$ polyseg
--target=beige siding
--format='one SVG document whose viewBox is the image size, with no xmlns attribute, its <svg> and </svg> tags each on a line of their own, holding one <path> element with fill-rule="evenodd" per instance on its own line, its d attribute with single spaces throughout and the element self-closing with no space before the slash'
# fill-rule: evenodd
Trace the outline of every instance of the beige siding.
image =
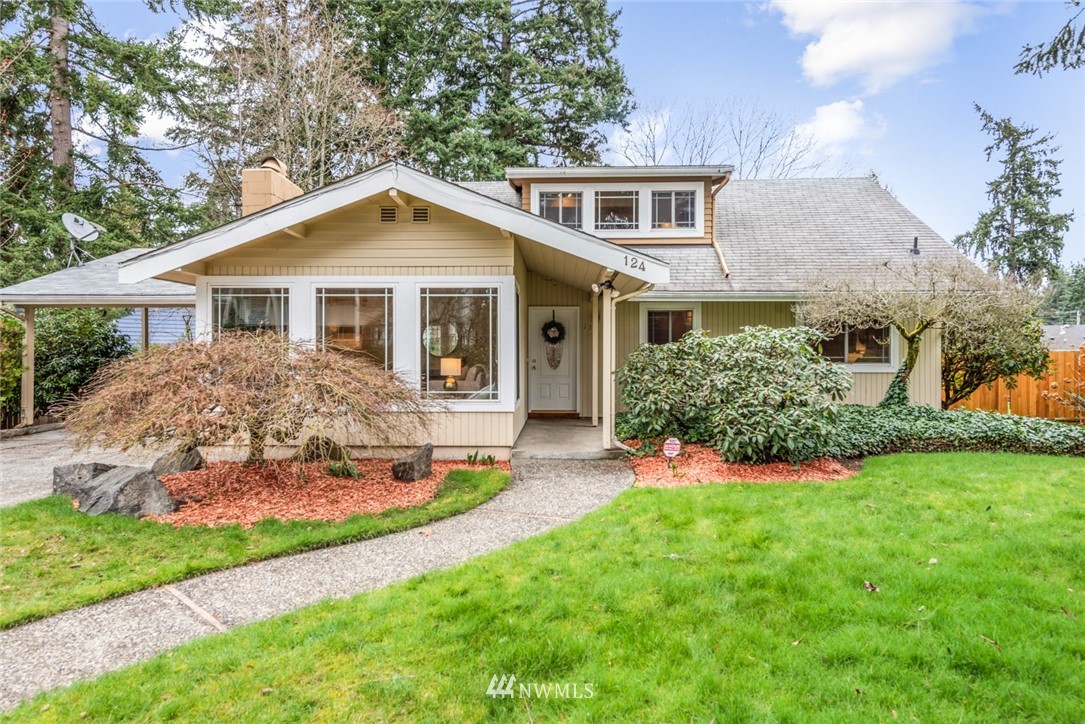
<svg viewBox="0 0 1085 724">
<path fill-rule="evenodd" d="M 704 302 L 701 306 L 701 327 L 714 336 L 737 333 L 744 326 L 765 325 L 775 327 L 785 327 L 794 324 L 792 304 L 787 302 Z M 909 385 L 911 399 L 914 403 L 938 407 L 941 399 L 940 338 L 935 334 L 929 334 L 923 341 L 918 361 Z M 640 344 L 640 303 L 628 302 L 619 305 L 616 324 L 617 366 Z M 879 373 L 859 372 L 853 374 L 853 388 L 844 402 L 854 404 L 875 405 L 880 402 L 893 376 L 890 372 Z M 897 339 L 900 355 L 904 354 L 904 346 L 898 335 Z"/>
<path fill-rule="evenodd" d="M 518 372 L 518 406 L 515 411 L 513 425 L 513 439 L 517 438 L 526 422 L 528 412 L 527 389 L 527 360 L 528 356 L 526 331 L 527 325 L 528 290 L 528 271 L 519 246 L 514 247 L 514 266 L 517 292 L 519 300 L 517 311 L 518 319 L 517 327 L 519 331 L 517 364 Z"/>
<path fill-rule="evenodd" d="M 215 275 L 508 275 L 513 273 L 513 244 L 496 228 L 436 206 L 430 206 L 430 223 L 412 223 L 410 209 L 399 208 L 397 224 L 381 224 L 378 219 L 379 207 L 395 205 L 389 200 L 369 200 L 326 216 L 307 225 L 306 236 L 300 239 L 284 233 L 279 233 L 208 260 L 206 274 Z"/>
</svg>

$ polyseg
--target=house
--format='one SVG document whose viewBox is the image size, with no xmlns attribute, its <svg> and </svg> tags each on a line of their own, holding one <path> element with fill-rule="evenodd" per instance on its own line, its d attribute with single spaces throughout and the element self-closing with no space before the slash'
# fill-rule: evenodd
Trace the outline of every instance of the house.
<svg viewBox="0 0 1085 724">
<path fill-rule="evenodd" d="M 0 291 L 0 302 L 32 307 L 110 298 L 115 306 L 172 306 L 185 289 L 194 308 L 194 333 L 207 340 L 222 328 L 274 329 L 325 348 L 366 355 L 419 385 L 425 395 L 446 403 L 430 434 L 439 456 L 458 457 L 475 450 L 505 458 L 531 415 L 577 415 L 597 426 L 599 448 L 614 448 L 613 420 L 618 407 L 612 372 L 638 344 L 670 342 L 693 328 L 724 335 L 748 325 L 793 325 L 793 306 L 824 274 L 860 276 L 887 262 L 956 255 L 956 251 L 870 178 L 775 180 L 733 180 L 731 166 L 509 168 L 504 181 L 452 183 L 391 162 L 303 195 L 275 159 L 243 172 L 243 217 L 178 243 L 98 260 L 97 285 L 66 281 L 81 270 L 70 269 Z M 854 329 L 824 344 L 825 353 L 855 373 L 850 402 L 874 404 L 881 398 L 902 356 L 901 340 L 887 330 Z M 940 401 L 940 352 L 937 336 L 927 339 L 911 382 L 912 401 L 937 407 Z"/>
</svg>

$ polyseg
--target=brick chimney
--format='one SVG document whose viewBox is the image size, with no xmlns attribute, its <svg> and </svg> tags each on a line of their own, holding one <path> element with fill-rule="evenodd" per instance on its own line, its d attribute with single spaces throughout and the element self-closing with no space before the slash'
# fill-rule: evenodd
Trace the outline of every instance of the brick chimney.
<svg viewBox="0 0 1085 724">
<path fill-rule="evenodd" d="M 262 160 L 260 167 L 242 170 L 242 216 L 247 216 L 301 195 L 303 191 L 288 178 L 286 166 L 272 155 Z"/>
</svg>

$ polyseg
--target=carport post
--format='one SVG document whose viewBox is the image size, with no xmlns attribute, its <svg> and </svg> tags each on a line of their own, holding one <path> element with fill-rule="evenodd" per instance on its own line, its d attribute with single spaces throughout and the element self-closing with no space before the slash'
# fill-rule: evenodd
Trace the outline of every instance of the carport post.
<svg viewBox="0 0 1085 724">
<path fill-rule="evenodd" d="M 149 344 L 149 307 L 141 307 L 141 347 L 142 351 L 147 351 Z"/>
<path fill-rule="evenodd" d="M 592 377 L 591 404 L 592 426 L 598 425 L 599 413 L 599 382 L 600 378 L 599 357 L 599 295 L 592 292 L 591 315 L 590 325 L 592 346 L 591 357 L 591 371 Z"/>
<path fill-rule="evenodd" d="M 24 307 L 24 337 L 23 370 L 21 382 L 21 393 L 22 425 L 33 425 L 34 421 L 34 361 L 35 353 L 34 349 L 35 333 L 34 329 L 35 313 L 35 307 Z"/>
<path fill-rule="evenodd" d="M 613 402 L 612 393 L 613 387 L 611 383 L 612 371 L 610 367 L 612 361 L 613 333 L 612 296 L 610 288 L 604 288 L 603 293 L 601 314 L 602 320 L 602 368 L 601 372 L 602 392 L 602 443 L 604 451 L 612 447 L 611 439 L 612 431 L 609 427 L 612 411 Z"/>
</svg>

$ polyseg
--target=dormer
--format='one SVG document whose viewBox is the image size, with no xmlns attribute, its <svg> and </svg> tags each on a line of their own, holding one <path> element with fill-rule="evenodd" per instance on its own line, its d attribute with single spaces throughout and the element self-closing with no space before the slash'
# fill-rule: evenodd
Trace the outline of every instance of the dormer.
<svg viewBox="0 0 1085 724">
<path fill-rule="evenodd" d="M 734 167 L 720 166 L 536 167 L 510 168 L 505 171 L 509 182 L 520 191 L 524 210 L 617 243 L 638 244 L 708 244 L 712 241 L 714 197 L 730 178 Z"/>
</svg>

